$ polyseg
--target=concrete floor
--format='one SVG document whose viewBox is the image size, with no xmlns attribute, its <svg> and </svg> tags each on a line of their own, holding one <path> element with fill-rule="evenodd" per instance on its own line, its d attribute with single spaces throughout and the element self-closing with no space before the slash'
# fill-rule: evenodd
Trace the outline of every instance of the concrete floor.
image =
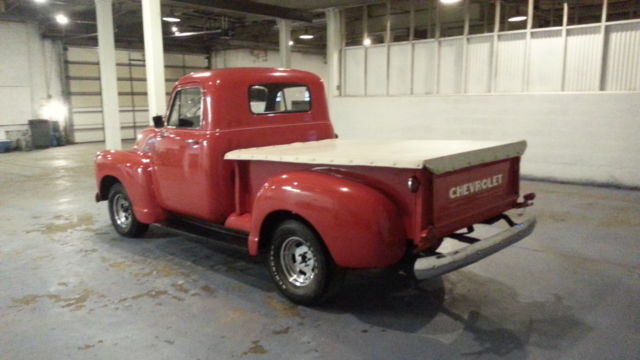
<svg viewBox="0 0 640 360">
<path fill-rule="evenodd" d="M 522 190 L 538 192 L 534 213 L 539 217 L 539 226 L 532 236 L 518 244 L 465 269 L 423 283 L 416 289 L 399 276 L 350 275 L 343 293 L 331 304 L 317 308 L 296 307 L 277 295 L 264 264 L 226 247 L 153 227 L 144 240 L 120 238 L 110 226 L 105 203 L 94 204 L 93 155 L 102 145 L 87 144 L 23 153 L 0 154 L 0 359 L 147 359 L 493 359 L 640 359 L 640 192 L 524 181 Z"/>
</svg>

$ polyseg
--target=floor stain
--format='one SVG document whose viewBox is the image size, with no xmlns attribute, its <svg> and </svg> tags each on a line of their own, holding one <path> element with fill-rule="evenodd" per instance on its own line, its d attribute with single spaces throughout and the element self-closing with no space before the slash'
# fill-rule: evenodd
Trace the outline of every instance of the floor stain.
<svg viewBox="0 0 640 360">
<path fill-rule="evenodd" d="M 52 260 L 56 258 L 52 255 L 40 255 L 42 256 L 38 256 L 32 259 L 35 261 L 36 261 L 40 262 L 44 260 Z"/>
<path fill-rule="evenodd" d="M 254 340 L 256 341 L 252 341 L 252 346 L 246 351 L 242 353 L 242 356 L 245 356 L 249 354 L 256 354 L 263 355 L 268 353 L 266 349 L 260 344 L 260 340 Z"/>
<path fill-rule="evenodd" d="M 179 282 L 171 284 L 171 285 L 176 291 L 187 294 L 191 291 L 186 287 L 185 288 L 184 283 L 183 281 L 179 281 Z"/>
<path fill-rule="evenodd" d="M 84 256 L 98 252 L 98 249 L 93 248 L 91 249 L 82 249 L 78 250 L 78 253 L 80 253 Z"/>
<path fill-rule="evenodd" d="M 58 223 L 53 223 L 47 224 L 43 227 L 37 230 L 28 231 L 28 233 L 33 232 L 40 232 L 47 235 L 62 233 L 72 230 L 77 229 L 90 231 L 89 227 L 95 224 L 94 217 L 90 214 L 86 214 L 75 217 L 76 216 L 66 216 L 62 218 L 53 217 L 56 220 L 64 220 L 64 222 Z"/>
<path fill-rule="evenodd" d="M 96 295 L 97 293 L 90 289 L 86 289 L 76 296 L 68 297 L 63 297 L 57 294 L 45 294 L 41 295 L 33 294 L 27 295 L 20 298 L 12 298 L 13 307 L 24 307 L 32 305 L 36 303 L 42 298 L 46 298 L 57 304 L 62 304 L 61 308 L 68 308 L 72 311 L 77 311 L 83 309 L 92 295 Z"/>
<path fill-rule="evenodd" d="M 76 348 L 79 350 L 87 350 L 95 347 L 96 345 L 104 343 L 103 342 L 103 340 L 98 340 L 96 344 L 85 344 L 84 346 L 78 347 Z"/>
<path fill-rule="evenodd" d="M 296 318 L 305 319 L 300 312 L 298 306 L 288 302 L 283 301 L 273 297 L 267 297 L 265 300 L 266 304 L 274 310 L 275 310 L 280 318 Z"/>
<path fill-rule="evenodd" d="M 28 306 L 34 304 L 38 301 L 38 299 L 42 297 L 42 295 L 35 295 L 31 294 L 33 295 L 27 295 L 20 298 L 12 298 L 12 302 L 17 305 L 22 306 Z"/>
<path fill-rule="evenodd" d="M 108 264 L 109 267 L 116 270 L 125 271 L 131 267 L 133 265 L 129 262 L 125 261 L 120 261 L 116 262 L 113 262 Z"/>
<path fill-rule="evenodd" d="M 601 227 L 615 228 L 620 227 L 640 227 L 640 211 L 634 208 L 629 207 L 609 214 L 600 220 L 598 224 Z"/>
<path fill-rule="evenodd" d="M 277 335 L 281 335 L 288 334 L 290 330 L 290 327 L 288 326 L 282 329 L 274 330 L 273 329 L 272 334 Z"/>
<path fill-rule="evenodd" d="M 215 293 L 215 289 L 207 285 L 205 285 L 200 287 L 201 290 L 210 295 Z"/>
<path fill-rule="evenodd" d="M 121 303 L 125 302 L 129 300 L 135 301 L 144 298 L 157 299 L 161 297 L 167 296 L 173 298 L 173 299 L 181 302 L 185 299 L 175 295 L 174 295 L 165 290 L 152 289 L 146 292 L 129 297 L 122 298 L 116 303 Z"/>
<path fill-rule="evenodd" d="M 159 277 L 184 277 L 188 278 L 192 275 L 172 265 L 168 264 L 160 264 L 158 265 L 153 265 L 149 271 L 134 273 L 133 276 L 137 278 L 142 278 L 154 276 Z"/>
<path fill-rule="evenodd" d="M 237 325 L 245 321 L 247 321 L 251 318 L 251 314 L 245 310 L 235 308 L 237 309 L 231 309 L 226 311 L 227 316 L 224 320 L 225 323 L 232 323 Z"/>
<path fill-rule="evenodd" d="M 172 340 L 164 340 L 164 342 L 170 345 L 173 345 L 175 342 Z"/>
</svg>

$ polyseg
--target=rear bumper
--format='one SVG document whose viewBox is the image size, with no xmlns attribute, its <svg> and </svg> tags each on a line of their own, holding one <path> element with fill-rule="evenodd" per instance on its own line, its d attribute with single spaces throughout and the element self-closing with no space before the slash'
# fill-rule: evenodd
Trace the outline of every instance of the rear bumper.
<svg viewBox="0 0 640 360">
<path fill-rule="evenodd" d="M 471 264 L 505 248 L 521 240 L 530 234 L 536 226 L 536 219 L 532 217 L 524 221 L 496 234 L 460 249 L 452 252 L 417 259 L 414 264 L 413 269 L 415 277 L 420 280 L 438 276 L 458 269 Z"/>
</svg>

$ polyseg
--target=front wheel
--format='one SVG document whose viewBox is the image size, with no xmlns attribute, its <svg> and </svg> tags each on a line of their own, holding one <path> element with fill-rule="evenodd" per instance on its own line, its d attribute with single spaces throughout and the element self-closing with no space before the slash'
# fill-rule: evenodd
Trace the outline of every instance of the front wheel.
<svg viewBox="0 0 640 360">
<path fill-rule="evenodd" d="M 287 220 L 278 226 L 271 240 L 268 258 L 270 273 L 280 292 L 286 297 L 295 303 L 307 305 L 315 304 L 327 299 L 331 295 L 336 292 L 343 279 L 343 271 L 336 266 L 319 238 L 314 231 L 304 224 L 295 220 Z"/>
<path fill-rule="evenodd" d="M 142 237 L 148 229 L 148 224 L 145 224 L 138 221 L 133 211 L 132 204 L 122 184 L 118 183 L 112 186 L 109 192 L 108 202 L 109 208 L 109 212 L 112 224 L 116 231 L 120 234 L 129 237 Z"/>
</svg>

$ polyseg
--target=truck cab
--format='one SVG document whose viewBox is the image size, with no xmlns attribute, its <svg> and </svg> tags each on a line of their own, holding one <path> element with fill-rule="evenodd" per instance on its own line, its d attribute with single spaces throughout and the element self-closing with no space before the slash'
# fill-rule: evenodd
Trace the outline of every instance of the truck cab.
<svg viewBox="0 0 640 360">
<path fill-rule="evenodd" d="M 115 229 L 124 236 L 142 236 L 149 224 L 160 224 L 195 233 L 220 234 L 247 248 L 250 254 L 269 253 L 269 269 L 279 290 L 288 298 L 298 303 L 311 304 L 322 300 L 338 286 L 345 269 L 389 267 L 410 259 L 416 276 L 420 278 L 435 276 L 478 260 L 528 235 L 536 224 L 533 219 L 522 225 L 506 220 L 510 227 L 497 238 L 475 242 L 468 234 L 458 238 L 471 244 L 463 252 L 440 257 L 435 253 L 443 239 L 478 222 L 498 222 L 508 209 L 530 206 L 533 195 L 529 194 L 519 201 L 519 162 L 526 146 L 526 142 L 410 141 L 370 141 L 338 140 L 330 122 L 323 84 L 318 76 L 303 71 L 266 68 L 235 68 L 193 73 L 181 78 L 173 88 L 166 116 L 154 118 L 154 126 L 143 130 L 132 149 L 124 151 L 102 151 L 96 157 L 97 201 L 108 200 L 111 219 Z"/>
</svg>

